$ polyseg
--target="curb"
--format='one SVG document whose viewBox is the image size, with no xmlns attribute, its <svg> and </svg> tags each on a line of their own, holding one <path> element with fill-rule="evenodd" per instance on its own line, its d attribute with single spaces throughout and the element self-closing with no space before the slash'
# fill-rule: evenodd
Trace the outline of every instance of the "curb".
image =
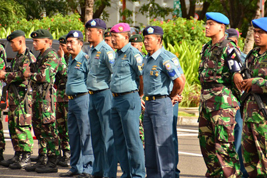
<svg viewBox="0 0 267 178">
<path fill-rule="evenodd" d="M 192 117 L 178 116 L 177 123 L 177 125 L 185 125 L 198 126 L 198 122 L 196 121 L 198 121 L 198 117 Z"/>
</svg>

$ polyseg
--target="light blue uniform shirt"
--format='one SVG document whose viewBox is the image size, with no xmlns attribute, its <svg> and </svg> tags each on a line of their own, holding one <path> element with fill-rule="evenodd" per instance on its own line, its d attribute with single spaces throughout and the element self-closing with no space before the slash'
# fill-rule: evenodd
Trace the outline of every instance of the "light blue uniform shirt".
<svg viewBox="0 0 267 178">
<path fill-rule="evenodd" d="M 77 56 L 73 59 L 72 60 L 72 56 L 70 56 L 68 64 L 68 68 L 67 71 L 68 77 L 66 87 L 66 94 L 69 95 L 75 95 L 75 94 L 88 92 L 86 84 L 88 72 L 88 60 L 89 56 L 81 50 Z"/>
<path fill-rule="evenodd" d="M 132 47 L 130 43 L 126 44 L 121 50 L 117 50 L 115 58 L 115 62 L 113 68 L 113 74 L 111 78 L 111 80 L 110 87 L 112 92 L 117 93 L 122 93 L 137 90 L 139 87 L 139 77 L 142 73 L 142 70 L 143 58 L 141 54 L 136 48 Z"/>
<path fill-rule="evenodd" d="M 169 51 L 168 51 L 163 47 L 162 46 L 162 50 L 164 50 L 164 53 L 169 57 L 170 57 L 173 62 L 177 68 L 179 72 L 181 75 L 184 74 L 184 73 L 181 67 L 179 60 L 176 56 L 176 55 L 172 53 Z"/>
<path fill-rule="evenodd" d="M 166 55 L 163 49 L 158 49 L 157 51 L 150 56 L 146 56 L 143 69 L 144 94 L 145 96 L 164 95 L 168 95 L 171 93 L 171 89 L 172 81 L 181 76 L 180 72 L 179 72 L 177 67 L 173 62 L 171 57 Z"/>
<path fill-rule="evenodd" d="M 111 47 L 102 40 L 96 47 L 92 47 L 90 50 L 91 55 L 90 56 L 88 66 L 89 64 L 89 71 L 87 79 L 87 89 L 90 90 L 94 91 L 101 90 L 109 88 L 110 80 L 111 80 L 112 68 L 113 63 L 114 65 L 115 58 L 115 54 Z"/>
</svg>

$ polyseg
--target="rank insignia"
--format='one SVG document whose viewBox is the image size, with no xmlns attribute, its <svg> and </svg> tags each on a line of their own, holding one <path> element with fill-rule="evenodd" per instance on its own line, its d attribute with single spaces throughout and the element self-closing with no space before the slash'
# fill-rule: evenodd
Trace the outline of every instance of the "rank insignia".
<svg viewBox="0 0 267 178">
<path fill-rule="evenodd" d="M 150 26 L 147 30 L 148 34 L 152 34 L 154 31 L 155 30 L 151 27 Z"/>
<path fill-rule="evenodd" d="M 91 26 L 96 26 L 96 21 L 94 20 L 92 21 L 91 22 Z"/>
</svg>

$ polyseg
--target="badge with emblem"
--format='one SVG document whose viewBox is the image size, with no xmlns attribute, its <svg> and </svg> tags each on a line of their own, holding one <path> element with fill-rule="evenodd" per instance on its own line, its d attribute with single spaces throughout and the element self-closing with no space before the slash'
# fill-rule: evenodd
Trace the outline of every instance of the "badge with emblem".
<svg viewBox="0 0 267 178">
<path fill-rule="evenodd" d="M 73 37 L 77 37 L 75 38 L 79 37 L 79 36 L 78 32 L 74 32 L 73 35 Z"/>
<path fill-rule="evenodd" d="M 147 30 L 148 34 L 152 34 L 154 31 L 155 30 L 151 27 L 150 26 Z"/>
<path fill-rule="evenodd" d="M 121 25 L 119 28 L 118 26 L 118 29 L 121 33 L 123 31 L 123 27 Z"/>
<path fill-rule="evenodd" d="M 174 58 L 172 60 L 176 67 L 177 65 L 178 67 L 179 63 L 178 59 Z"/>
<path fill-rule="evenodd" d="M 139 64 L 142 63 L 142 57 L 138 54 L 136 55 L 135 55 L 137 63 Z"/>
<path fill-rule="evenodd" d="M 171 70 L 172 68 L 170 64 L 171 63 L 166 63 L 165 66 L 167 70 Z"/>
<path fill-rule="evenodd" d="M 96 23 L 94 19 L 92 22 L 91 20 L 91 26 L 96 26 Z"/>
</svg>

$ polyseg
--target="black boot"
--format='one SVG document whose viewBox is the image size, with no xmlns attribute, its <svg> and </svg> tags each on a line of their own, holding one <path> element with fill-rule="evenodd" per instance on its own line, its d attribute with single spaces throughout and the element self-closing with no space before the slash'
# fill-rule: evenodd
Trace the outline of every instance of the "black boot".
<svg viewBox="0 0 267 178">
<path fill-rule="evenodd" d="M 71 155 L 69 150 L 63 150 L 63 156 L 59 159 L 58 164 L 59 165 L 63 167 L 67 167 L 70 166 L 70 157 Z"/>
<path fill-rule="evenodd" d="M 15 162 L 9 165 L 9 168 L 14 169 L 19 169 L 27 167 L 25 166 L 30 166 L 31 162 L 30 157 L 31 153 L 29 152 L 22 152 L 22 156 L 20 160 L 17 162 Z"/>
<path fill-rule="evenodd" d="M 37 162 L 39 159 L 39 154 L 37 157 L 31 158 L 30 158 L 32 162 Z"/>
<path fill-rule="evenodd" d="M 58 157 L 59 156 L 48 156 L 48 161 L 46 165 L 41 167 L 38 167 L 34 170 L 38 173 L 57 173 L 58 171 L 57 165 Z"/>
<path fill-rule="evenodd" d="M 31 172 L 36 171 L 34 170 L 38 167 L 42 167 L 46 165 L 47 157 L 46 155 L 39 155 L 39 161 L 38 159 L 37 163 L 29 165 L 30 166 L 26 166 L 24 167 L 26 171 Z"/>
<path fill-rule="evenodd" d="M 4 150 L 2 149 L 0 149 L 0 162 L 4 160 L 3 153 Z"/>
<path fill-rule="evenodd" d="M 9 167 L 9 165 L 15 162 L 19 161 L 21 154 L 21 153 L 16 151 L 14 157 L 10 159 L 1 161 L 1 163 L 0 163 L 2 166 Z"/>
</svg>

